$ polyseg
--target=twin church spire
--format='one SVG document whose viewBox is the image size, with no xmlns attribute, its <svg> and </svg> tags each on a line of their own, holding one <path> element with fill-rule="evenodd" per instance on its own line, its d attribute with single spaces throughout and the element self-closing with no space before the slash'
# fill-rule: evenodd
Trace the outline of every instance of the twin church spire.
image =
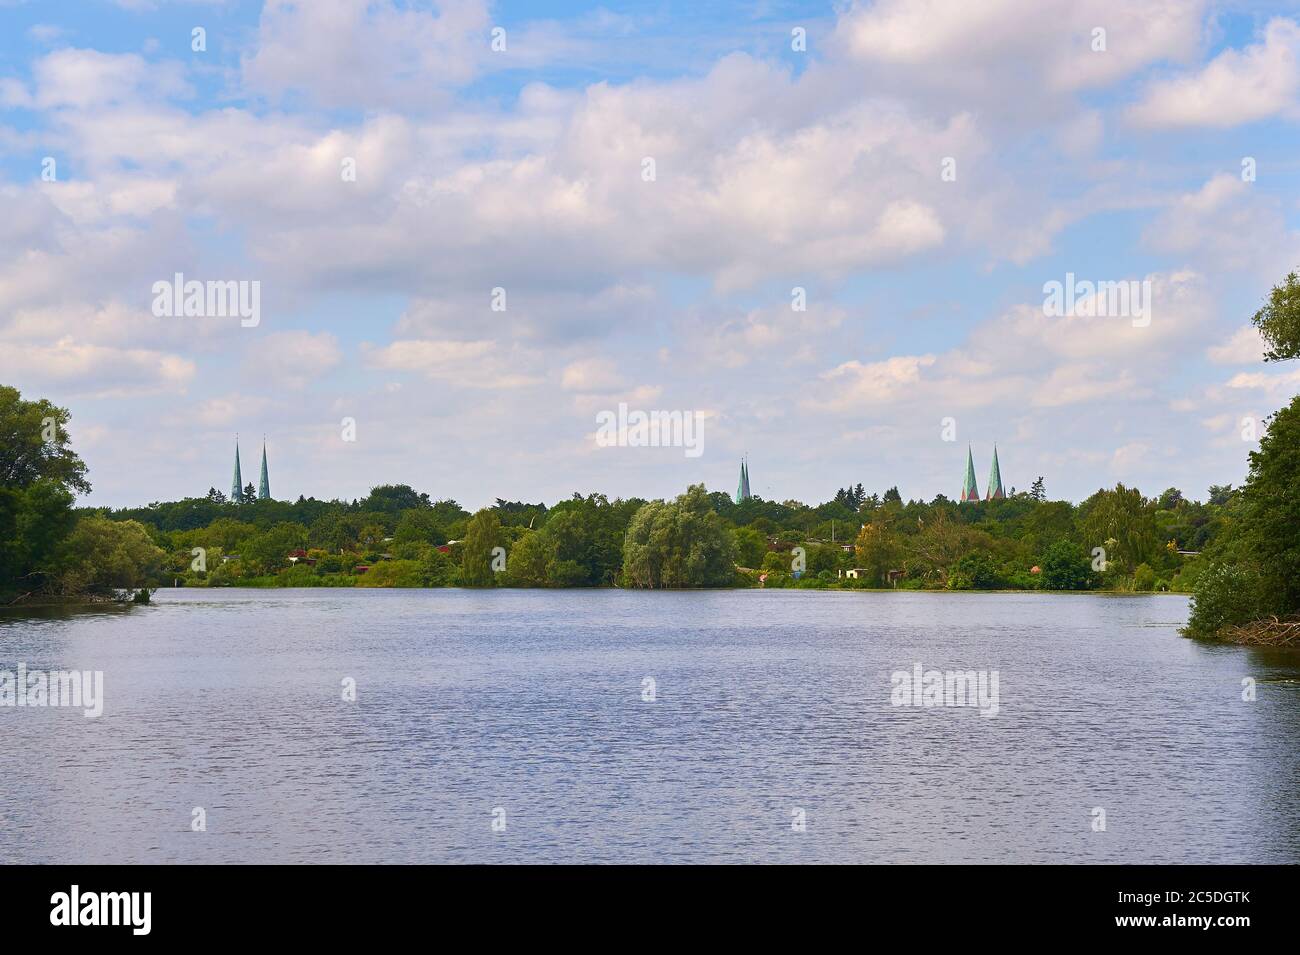
<svg viewBox="0 0 1300 955">
<path fill-rule="evenodd" d="M 742 458 L 739 482 L 735 496 L 734 501 L 738 504 L 752 497 L 750 486 L 746 460 Z"/>
<path fill-rule="evenodd" d="M 244 488 L 242 477 L 238 440 L 236 435 L 235 460 L 231 487 L 230 500 L 237 502 L 243 500 Z M 269 477 L 265 439 L 264 438 L 262 454 L 259 485 L 256 499 L 263 500 L 270 499 Z"/>
<path fill-rule="evenodd" d="M 968 444 L 968 460 L 960 498 L 961 502 L 972 501 L 980 500 L 975 474 L 972 451 Z M 997 452 L 995 444 L 985 500 L 1002 499 L 1006 497 L 1002 482 Z"/>
</svg>

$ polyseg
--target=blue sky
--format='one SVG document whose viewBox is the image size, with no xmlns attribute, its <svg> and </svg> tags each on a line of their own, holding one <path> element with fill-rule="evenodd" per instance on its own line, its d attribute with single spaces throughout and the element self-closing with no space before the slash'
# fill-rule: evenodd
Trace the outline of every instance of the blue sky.
<svg viewBox="0 0 1300 955">
<path fill-rule="evenodd" d="M 128 505 L 192 495 L 227 484 L 235 433 L 242 435 L 246 468 L 266 433 L 275 496 L 359 497 L 373 484 L 400 481 L 475 508 L 497 497 L 551 501 L 577 491 L 658 498 L 698 481 L 730 491 L 746 451 L 756 493 L 819 502 L 848 482 L 925 499 L 958 491 L 970 442 L 982 481 L 996 441 L 1006 484 L 1024 488 L 1041 474 L 1051 495 L 1076 500 L 1121 480 L 1154 495 L 1172 484 L 1199 498 L 1210 484 L 1240 482 L 1264 416 L 1289 401 L 1300 381 L 1294 367 L 1265 365 L 1248 320 L 1269 288 L 1299 261 L 1300 16 L 1284 5 L 1183 0 L 1139 5 L 1113 0 L 888 0 L 845 4 L 365 2 L 7 2 L 0 16 L 0 380 L 71 408 L 73 441 L 91 468 L 93 504 Z M 260 283 L 261 321 L 152 314 L 152 284 L 181 271 L 190 279 Z M 700 415 L 704 450 L 599 446 L 595 416 L 619 405 Z M 1043 285 L 1070 274 L 1089 281 L 1149 283 L 1151 318 L 1045 314 Z M 506 311 L 489 308 L 493 288 L 506 289 Z M 806 289 L 807 311 L 791 309 L 794 287 Z M 206 30 L 206 50 L 190 49 L 194 28 Z"/>
</svg>

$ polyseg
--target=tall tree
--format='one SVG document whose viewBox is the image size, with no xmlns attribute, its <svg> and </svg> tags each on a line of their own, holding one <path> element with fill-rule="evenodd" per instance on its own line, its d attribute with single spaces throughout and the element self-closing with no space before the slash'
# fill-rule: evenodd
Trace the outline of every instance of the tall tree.
<svg viewBox="0 0 1300 955">
<path fill-rule="evenodd" d="M 493 568 L 493 549 L 502 543 L 501 525 L 495 512 L 484 508 L 475 514 L 469 522 L 461 548 L 461 570 L 460 581 L 466 587 L 487 587 L 496 585 L 496 574 Z"/>
<path fill-rule="evenodd" d="M 1274 286 L 1264 304 L 1252 317 L 1253 324 L 1258 328 L 1267 348 L 1264 357 L 1266 361 L 1280 361 L 1300 357 L 1300 278 L 1292 270 L 1280 285 Z"/>
<path fill-rule="evenodd" d="M 651 588 L 672 588 L 725 586 L 735 579 L 735 543 L 731 534 L 711 507 L 703 485 L 693 485 L 673 502 L 652 501 L 641 506 L 629 524 L 624 547 L 624 572 L 631 586 Z"/>
</svg>

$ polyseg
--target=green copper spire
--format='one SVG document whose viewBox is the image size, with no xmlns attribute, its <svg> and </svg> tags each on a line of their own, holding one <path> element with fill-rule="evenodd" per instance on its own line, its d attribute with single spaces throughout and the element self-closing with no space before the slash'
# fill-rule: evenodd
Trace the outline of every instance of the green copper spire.
<svg viewBox="0 0 1300 955">
<path fill-rule="evenodd" d="M 968 462 L 960 500 L 964 502 L 973 500 L 978 501 L 979 497 L 973 462 L 973 457 L 969 444 L 968 446 Z"/>
<path fill-rule="evenodd" d="M 269 480 L 266 450 L 265 438 L 264 438 L 258 495 L 258 500 L 266 500 L 271 498 L 269 487 Z"/>
<path fill-rule="evenodd" d="M 751 497 L 747 467 L 746 462 L 742 459 L 740 474 L 738 485 L 734 500 L 738 504 Z"/>
<path fill-rule="evenodd" d="M 243 488 L 238 443 L 238 437 L 236 440 L 236 451 L 230 498 L 232 502 L 238 503 L 241 499 Z"/>
<path fill-rule="evenodd" d="M 992 464 L 989 479 L 986 488 L 987 500 L 998 499 L 1005 499 L 1005 494 L 1002 483 L 996 447 L 994 445 Z"/>
</svg>

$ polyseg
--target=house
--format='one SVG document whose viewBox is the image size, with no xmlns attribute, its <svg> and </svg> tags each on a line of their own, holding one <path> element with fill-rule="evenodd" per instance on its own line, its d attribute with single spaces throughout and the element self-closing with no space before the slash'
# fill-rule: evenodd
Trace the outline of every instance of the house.
<svg viewBox="0 0 1300 955">
<path fill-rule="evenodd" d="M 300 562 L 308 566 L 313 566 L 317 563 L 316 559 L 310 558 L 305 550 L 297 549 L 289 553 L 287 558 L 290 563 L 295 565 Z"/>
<path fill-rule="evenodd" d="M 852 568 L 842 572 L 844 577 L 852 579 L 867 579 L 870 575 L 869 569 L 863 568 Z"/>
</svg>

